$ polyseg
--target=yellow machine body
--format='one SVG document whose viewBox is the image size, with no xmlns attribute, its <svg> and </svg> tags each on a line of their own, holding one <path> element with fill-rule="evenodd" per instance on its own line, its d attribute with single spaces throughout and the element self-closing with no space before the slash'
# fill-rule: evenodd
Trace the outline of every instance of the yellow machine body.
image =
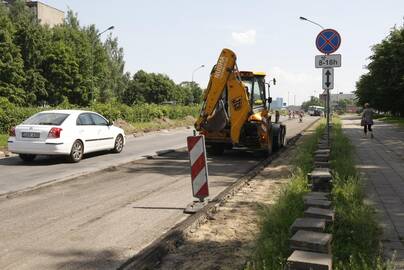
<svg viewBox="0 0 404 270">
<path fill-rule="evenodd" d="M 277 123 L 272 123 L 269 108 L 269 104 L 271 100 L 269 96 L 269 87 L 267 92 L 266 89 L 265 78 L 266 74 L 262 72 L 239 71 L 237 67 L 235 53 L 228 49 L 223 49 L 218 59 L 217 63 L 213 68 L 211 73 L 209 83 L 204 95 L 204 102 L 199 116 L 195 123 L 196 130 L 205 135 L 206 145 L 222 148 L 230 148 L 234 146 L 241 146 L 256 149 L 264 149 L 270 153 L 274 147 L 274 137 L 277 137 L 278 142 L 284 139 L 281 128 L 286 131 L 285 127 Z"/>
</svg>

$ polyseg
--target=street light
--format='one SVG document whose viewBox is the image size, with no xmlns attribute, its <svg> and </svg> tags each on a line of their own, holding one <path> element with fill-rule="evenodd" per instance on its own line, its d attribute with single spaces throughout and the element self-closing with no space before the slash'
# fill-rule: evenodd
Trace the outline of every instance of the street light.
<svg viewBox="0 0 404 270">
<path fill-rule="evenodd" d="M 327 140 L 329 146 L 330 144 L 330 93 L 329 89 L 326 90 L 327 96 L 326 102 L 327 114 Z M 310 20 L 304 17 L 299 17 L 300 21 L 301 20 L 307 21 L 318 26 L 323 30 L 324 30 L 324 27 L 316 22 Z"/>
<path fill-rule="evenodd" d="M 315 22 L 304 17 L 299 17 L 300 21 L 301 20 L 307 21 L 318 26 L 323 30 L 326 29 L 324 27 L 316 22 Z"/>
<path fill-rule="evenodd" d="M 104 33 L 106 32 L 114 29 L 114 26 L 113 26 L 108 27 L 108 28 L 101 32 L 96 35 L 96 39 L 95 38 L 93 41 L 92 39 L 91 54 L 92 61 L 91 66 L 91 75 L 92 73 L 91 82 L 91 102 L 93 102 L 94 98 L 94 59 L 94 50 L 95 42 L 98 37 L 99 37 Z"/>
<path fill-rule="evenodd" d="M 110 30 L 113 30 L 114 28 L 114 26 L 110 26 L 110 27 L 101 32 L 97 34 L 97 38 L 98 37 L 104 33 Z"/>
<path fill-rule="evenodd" d="M 193 70 L 192 75 L 192 79 L 191 83 L 195 82 L 194 81 L 194 76 L 195 72 L 204 67 L 206 66 L 202 64 L 201 66 L 200 64 L 200 66 Z"/>
</svg>

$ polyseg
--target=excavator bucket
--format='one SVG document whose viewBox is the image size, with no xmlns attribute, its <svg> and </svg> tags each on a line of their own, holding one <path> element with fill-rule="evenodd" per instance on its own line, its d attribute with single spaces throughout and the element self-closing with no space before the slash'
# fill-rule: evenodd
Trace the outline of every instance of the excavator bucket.
<svg viewBox="0 0 404 270">
<path fill-rule="evenodd" d="M 208 117 L 208 118 L 206 122 L 201 124 L 201 127 L 205 130 L 209 132 L 216 132 L 220 131 L 224 129 L 228 123 L 229 120 L 227 114 L 225 110 L 224 105 L 222 100 L 220 100 L 212 116 Z"/>
<path fill-rule="evenodd" d="M 218 109 L 216 113 L 220 112 L 219 103 L 222 95 L 227 83 L 229 76 L 233 71 L 235 65 L 236 57 L 235 53 L 228 49 L 223 49 L 218 59 L 217 63 L 212 70 L 210 77 L 209 83 L 204 96 L 204 103 L 201 110 L 201 113 L 195 124 L 196 131 L 203 129 L 203 125 L 206 125 L 210 118 L 214 118 L 215 110 Z"/>
</svg>

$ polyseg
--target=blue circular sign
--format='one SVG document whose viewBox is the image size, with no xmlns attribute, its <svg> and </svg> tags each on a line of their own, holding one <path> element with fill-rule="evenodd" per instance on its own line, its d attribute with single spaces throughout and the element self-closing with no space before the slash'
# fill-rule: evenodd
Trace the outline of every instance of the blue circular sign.
<svg viewBox="0 0 404 270">
<path fill-rule="evenodd" d="M 336 30 L 332 29 L 325 29 L 319 33 L 316 39 L 316 46 L 319 51 L 325 54 L 330 54 L 336 51 L 339 47 L 341 43 L 341 38 L 339 34 Z"/>
</svg>

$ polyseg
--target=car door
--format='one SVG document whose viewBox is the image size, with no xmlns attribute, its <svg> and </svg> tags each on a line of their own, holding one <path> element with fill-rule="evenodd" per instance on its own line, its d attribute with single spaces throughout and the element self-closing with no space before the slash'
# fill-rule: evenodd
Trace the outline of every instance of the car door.
<svg viewBox="0 0 404 270">
<path fill-rule="evenodd" d="M 77 126 L 80 139 L 83 140 L 84 144 L 84 150 L 85 152 L 89 152 L 96 151 L 97 149 L 97 136 L 95 126 L 92 118 L 90 114 L 91 113 L 82 113 L 77 117 L 76 124 Z"/>
<path fill-rule="evenodd" d="M 108 121 L 103 117 L 102 116 L 95 113 L 91 113 L 91 116 L 93 120 L 97 139 L 96 147 L 100 150 L 109 149 L 113 148 L 114 142 L 114 137 L 110 130 L 110 126 L 108 125 Z"/>
</svg>

